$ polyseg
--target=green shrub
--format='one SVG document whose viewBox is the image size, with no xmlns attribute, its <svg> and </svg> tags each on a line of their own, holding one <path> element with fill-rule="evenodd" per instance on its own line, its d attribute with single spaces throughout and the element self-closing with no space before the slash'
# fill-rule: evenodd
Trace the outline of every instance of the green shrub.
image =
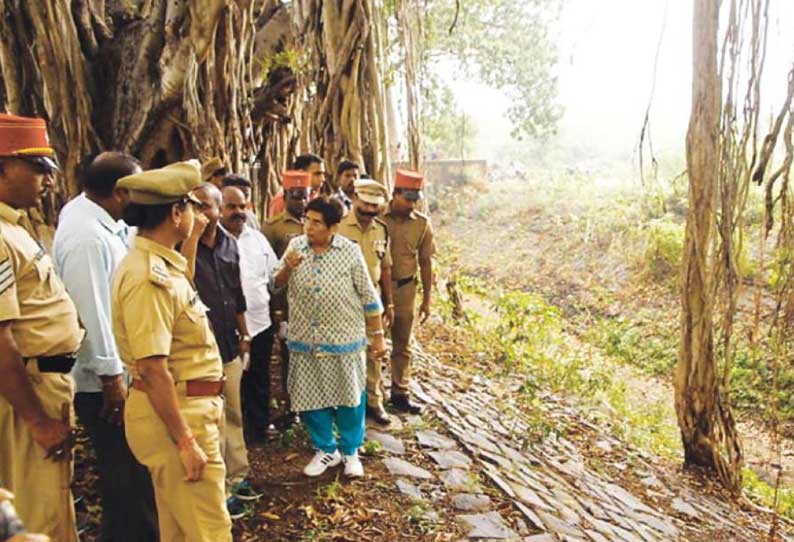
<svg viewBox="0 0 794 542">
<path fill-rule="evenodd" d="M 657 281 L 663 281 L 676 278 L 680 272 L 684 242 L 684 225 L 664 219 L 650 221 L 646 234 L 646 245 L 643 259 L 646 271 Z"/>
<path fill-rule="evenodd" d="M 621 317 L 611 319 L 607 318 L 597 321 L 585 334 L 585 339 L 595 346 L 603 349 L 604 353 L 617 359 L 624 363 L 637 367 L 649 374 L 659 377 L 670 376 L 677 361 L 678 335 L 661 323 L 654 321 L 650 322 L 632 321 Z"/>
<path fill-rule="evenodd" d="M 774 507 L 774 488 L 759 478 L 759 477 L 752 469 L 746 468 L 743 471 L 743 483 L 744 489 L 748 496 L 765 507 L 770 508 Z M 779 490 L 777 510 L 780 514 L 790 519 L 794 519 L 794 489 L 783 487 L 781 486 Z"/>
</svg>

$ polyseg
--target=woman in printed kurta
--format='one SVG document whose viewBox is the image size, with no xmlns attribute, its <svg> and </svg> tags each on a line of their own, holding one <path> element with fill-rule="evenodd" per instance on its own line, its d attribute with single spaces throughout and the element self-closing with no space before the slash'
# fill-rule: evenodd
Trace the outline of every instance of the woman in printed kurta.
<svg viewBox="0 0 794 542">
<path fill-rule="evenodd" d="M 300 412 L 318 452 L 303 471 L 310 476 L 317 476 L 344 459 L 346 475 L 362 476 L 364 471 L 356 452 L 364 437 L 366 396 L 366 364 L 365 351 L 370 340 L 374 351 L 381 354 L 386 350 L 381 322 L 382 304 L 370 279 L 362 253 L 358 245 L 335 233 L 343 211 L 338 201 L 322 197 L 311 201 L 306 210 L 305 235 L 292 239 L 275 272 L 272 286 L 277 290 L 286 286 L 290 310 L 288 345 L 290 352 L 288 387 L 292 407 Z M 340 435 L 339 444 L 334 435 L 334 416 Z"/>
</svg>

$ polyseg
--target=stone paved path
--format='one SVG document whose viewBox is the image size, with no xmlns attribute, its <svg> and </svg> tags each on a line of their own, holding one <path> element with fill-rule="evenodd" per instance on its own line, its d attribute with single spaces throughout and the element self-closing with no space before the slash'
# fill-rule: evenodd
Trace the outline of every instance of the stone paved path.
<svg viewBox="0 0 794 542">
<path fill-rule="evenodd" d="M 508 398 L 494 392 L 498 385 L 483 378 L 460 375 L 455 368 L 443 366 L 430 356 L 420 355 L 419 363 L 426 377 L 413 387 L 414 396 L 427 406 L 426 420 L 436 418 L 443 427 L 439 432 L 424 427 L 427 423 L 415 417 L 396 421 L 388 430 L 369 430 L 367 438 L 382 441 L 386 467 L 395 477 L 395 483 L 402 493 L 419 502 L 449 498 L 452 507 L 460 511 L 456 518 L 470 541 L 555 542 L 666 542 L 695 540 L 749 542 L 767 540 L 768 527 L 735 505 L 715 497 L 701 494 L 684 480 L 667 480 L 664 472 L 646 461 L 639 488 L 625 489 L 608 475 L 590 467 L 575 445 L 564 438 L 552 438 L 539 442 L 527 442 L 527 419 Z M 400 457 L 406 452 L 403 440 L 387 433 L 409 434 L 413 445 L 418 446 L 429 461 L 424 469 Z M 611 452 L 624 449 L 624 444 L 605 435 L 596 446 Z M 481 480 L 488 480 L 502 495 L 499 503 L 484 493 Z M 496 507 L 506 502 L 519 512 L 508 523 Z M 468 382 L 466 391 L 460 389 L 461 380 Z M 575 416 L 562 406 L 562 415 Z"/>
</svg>

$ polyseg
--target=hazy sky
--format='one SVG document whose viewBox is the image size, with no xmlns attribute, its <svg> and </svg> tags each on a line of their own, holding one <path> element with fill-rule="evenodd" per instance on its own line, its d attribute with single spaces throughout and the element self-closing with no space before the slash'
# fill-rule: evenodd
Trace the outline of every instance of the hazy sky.
<svg viewBox="0 0 794 542">
<path fill-rule="evenodd" d="M 560 139 L 564 144 L 593 149 L 605 155 L 619 155 L 630 159 L 636 146 L 642 122 L 653 88 L 654 60 L 662 31 L 654 96 L 651 109 L 651 129 L 657 153 L 683 156 L 684 140 L 690 107 L 692 52 L 691 48 L 692 0 L 566 0 L 558 36 L 559 52 L 560 101 L 566 111 L 560 126 Z M 786 89 L 786 76 L 794 58 L 794 32 L 784 32 L 784 28 L 794 26 L 794 0 L 771 0 L 770 40 L 764 88 L 768 98 L 764 113 L 768 114 L 773 103 L 776 110 Z M 480 128 L 482 154 L 489 158 L 501 146 L 510 132 L 509 121 L 503 116 L 508 100 L 498 92 L 464 81 L 457 81 L 454 86 L 460 103 L 466 112 L 474 116 Z"/>
</svg>

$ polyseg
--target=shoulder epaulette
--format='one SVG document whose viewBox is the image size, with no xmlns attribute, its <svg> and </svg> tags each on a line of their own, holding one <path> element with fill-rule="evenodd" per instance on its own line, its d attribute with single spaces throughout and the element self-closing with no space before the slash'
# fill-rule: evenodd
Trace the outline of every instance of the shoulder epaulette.
<svg viewBox="0 0 794 542">
<path fill-rule="evenodd" d="M 379 217 L 375 217 L 374 221 L 382 226 L 382 227 L 385 232 L 386 239 L 388 240 L 390 236 L 389 229 L 387 223 Z"/>
<path fill-rule="evenodd" d="M 156 285 L 163 287 L 169 287 L 171 284 L 171 277 L 168 271 L 165 261 L 160 257 L 151 253 L 149 256 L 149 280 Z"/>
</svg>

